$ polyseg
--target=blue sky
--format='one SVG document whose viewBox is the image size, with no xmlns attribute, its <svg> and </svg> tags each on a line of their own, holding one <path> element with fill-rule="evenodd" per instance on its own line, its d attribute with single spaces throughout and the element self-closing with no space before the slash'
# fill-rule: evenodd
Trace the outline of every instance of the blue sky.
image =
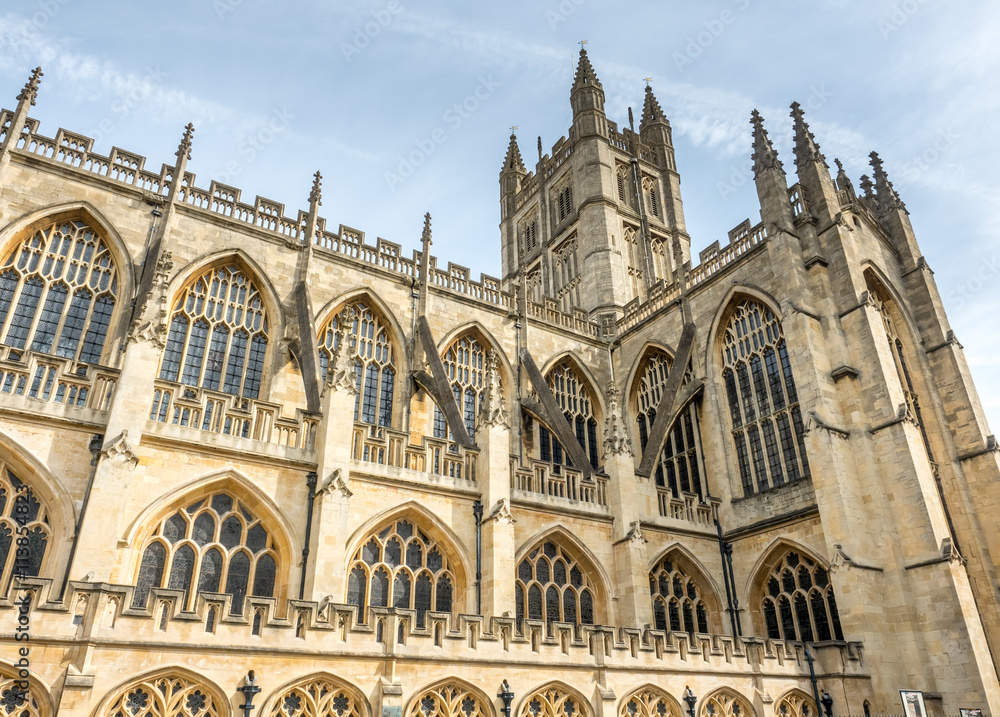
<svg viewBox="0 0 1000 717">
<path fill-rule="evenodd" d="M 197 126 L 190 169 L 204 188 L 213 178 L 241 188 L 246 201 L 258 194 L 285 204 L 289 215 L 306 206 L 313 171 L 324 172 L 323 214 L 331 227 L 343 224 L 402 244 L 407 255 L 417 246 L 425 210 L 434 217 L 435 255 L 493 276 L 499 272 L 498 175 L 512 124 L 517 126 L 523 156 L 533 166 L 539 134 L 546 152 L 568 129 L 571 118 L 568 97 L 579 40 L 583 39 L 606 92 L 608 117 L 624 126 L 629 105 L 639 111 L 647 76 L 672 124 L 693 254 L 759 211 L 749 167 L 750 109 L 759 107 L 788 171 L 792 174 L 790 101 L 800 101 L 827 158 L 840 157 L 855 183 L 867 169 L 867 154 L 876 148 L 904 200 L 995 429 L 1000 425 L 1000 240 L 1000 142 L 997 138 L 1000 4 L 984 0 L 950 3 L 943 0 L 716 0 L 698 3 L 567 0 L 483 3 L 412 0 L 265 3 L 259 0 L 179 0 L 163 3 L 7 0 L 0 11 L 0 102 L 10 108 L 31 67 L 41 64 L 45 72 L 35 116 L 48 137 L 60 126 L 94 137 L 102 154 L 114 145 L 145 155 L 149 169 L 171 161 L 185 123 Z M 420 160 L 409 172 L 406 158 Z"/>
</svg>

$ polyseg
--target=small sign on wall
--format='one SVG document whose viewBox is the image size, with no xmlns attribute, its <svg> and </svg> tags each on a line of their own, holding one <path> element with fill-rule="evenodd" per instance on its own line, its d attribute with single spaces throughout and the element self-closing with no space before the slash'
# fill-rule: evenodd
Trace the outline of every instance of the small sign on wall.
<svg viewBox="0 0 1000 717">
<path fill-rule="evenodd" d="M 900 693 L 905 717 L 927 717 L 927 713 L 922 692 L 913 690 L 900 690 Z"/>
<path fill-rule="evenodd" d="M 974 709 L 970 709 L 960 708 L 960 717 L 983 717 L 983 710 L 978 708 Z"/>
</svg>

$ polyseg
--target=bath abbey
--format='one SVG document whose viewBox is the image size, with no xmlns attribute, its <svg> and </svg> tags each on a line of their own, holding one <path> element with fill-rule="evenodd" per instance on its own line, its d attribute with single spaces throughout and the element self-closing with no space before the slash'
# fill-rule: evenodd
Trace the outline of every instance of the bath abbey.
<svg viewBox="0 0 1000 717">
<path fill-rule="evenodd" d="M 636 118 L 608 118 L 599 73 L 581 49 L 569 94 L 573 125 L 530 169 L 516 136 L 498 150 L 501 278 L 481 275 L 434 257 L 432 216 L 414 217 L 414 251 L 323 217 L 321 174 L 297 210 L 193 173 L 198 133 L 188 124 L 171 163 L 148 167 L 145 156 L 115 147 L 100 155 L 86 135 L 41 126 L 31 113 L 45 82 L 37 68 L 0 121 L 0 717 L 819 717 L 825 715 L 1000 715 L 1000 452 L 890 168 L 873 151 L 870 176 L 849 177 L 837 159 L 825 157 L 800 104 L 785 117 L 750 116 L 746 138 L 761 212 L 692 254 L 669 118 L 649 85 Z M 794 156 L 778 156 L 767 129 L 794 128 Z"/>
</svg>

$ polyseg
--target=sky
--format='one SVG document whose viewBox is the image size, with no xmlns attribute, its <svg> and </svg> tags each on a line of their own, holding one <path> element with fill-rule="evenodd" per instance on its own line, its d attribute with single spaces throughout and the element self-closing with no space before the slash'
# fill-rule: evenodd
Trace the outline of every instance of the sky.
<svg viewBox="0 0 1000 717">
<path fill-rule="evenodd" d="M 418 246 L 424 211 L 433 214 L 434 253 L 442 267 L 450 261 L 495 277 L 500 272 L 498 175 L 513 125 L 529 169 L 534 165 L 538 135 L 547 154 L 571 124 L 569 92 L 582 40 L 605 90 L 607 116 L 624 127 L 629 105 L 639 114 L 647 77 L 671 123 L 693 256 L 746 218 L 760 219 L 750 165 L 750 110 L 758 107 L 790 176 L 794 176 L 788 104 L 799 100 L 829 164 L 839 156 L 856 185 L 874 148 L 906 204 L 994 430 L 1000 427 L 1000 215 L 1000 143 L 996 118 L 1000 109 L 1000 4 L 992 0 L 770 0 L 657 1 L 534 0 L 481 3 L 434 0 L 303 0 L 278 3 L 259 0 L 176 0 L 161 3 L 79 0 L 5 0 L 0 11 L 0 104 L 11 109 L 30 69 L 40 64 L 45 72 L 34 116 L 47 137 L 61 127 L 95 138 L 95 151 L 106 155 L 113 145 L 146 156 L 148 170 L 172 162 L 185 123 L 196 127 L 190 170 L 205 189 L 212 179 L 240 188 L 247 203 L 259 195 L 285 204 L 289 217 L 306 208 L 313 172 L 324 176 L 322 215 L 333 230 L 342 224 L 400 244 L 407 256 Z"/>
</svg>

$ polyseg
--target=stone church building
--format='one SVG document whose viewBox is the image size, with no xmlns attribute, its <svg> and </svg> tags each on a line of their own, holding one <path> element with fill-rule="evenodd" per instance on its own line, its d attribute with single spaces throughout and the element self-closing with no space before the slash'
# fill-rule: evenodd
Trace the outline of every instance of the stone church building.
<svg viewBox="0 0 1000 717">
<path fill-rule="evenodd" d="M 118 148 L 97 155 L 91 139 L 61 128 L 47 137 L 31 115 L 42 73 L 36 69 L 0 124 L 0 716 L 38 717 L 817 717 L 825 702 L 836 715 L 902 713 L 900 690 L 921 691 L 927 714 L 952 716 L 965 707 L 1000 716 L 1000 454 L 905 206 L 874 152 L 871 179 L 830 168 L 798 105 L 793 103 L 794 156 L 779 159 L 758 112 L 751 118 L 753 166 L 761 213 L 691 257 L 670 123 L 648 86 L 640 120 L 621 127 L 606 116 L 599 77 L 582 50 L 570 94 L 573 126 L 530 170 L 513 135 L 499 174 L 502 277 L 480 276 L 433 257 L 431 217 L 425 217 L 421 249 L 406 257 L 400 246 L 323 218 L 318 172 L 305 210 L 295 211 L 190 172 L 197 139 L 189 124 L 172 165 L 147 168 L 144 157 Z"/>
</svg>

